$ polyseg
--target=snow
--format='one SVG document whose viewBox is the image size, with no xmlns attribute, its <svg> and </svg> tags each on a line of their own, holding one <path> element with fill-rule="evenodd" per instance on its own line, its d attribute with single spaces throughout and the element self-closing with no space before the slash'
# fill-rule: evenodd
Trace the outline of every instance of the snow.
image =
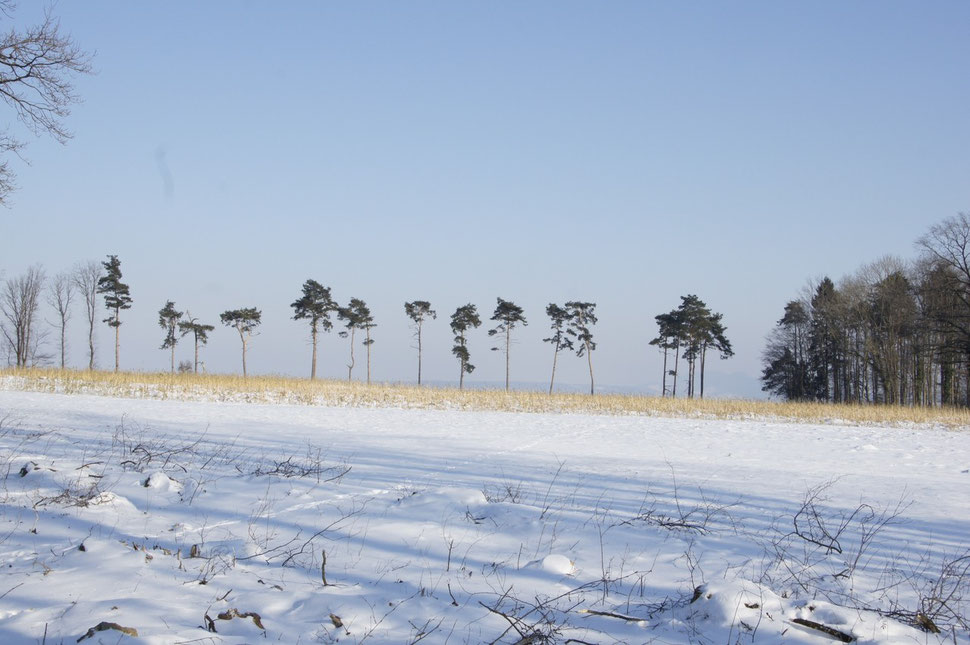
<svg viewBox="0 0 970 645">
<path fill-rule="evenodd" d="M 795 619 L 823 625 L 867 643 L 970 643 L 966 628 L 948 627 L 937 636 L 905 623 L 923 609 L 945 562 L 962 563 L 970 544 L 970 433 L 936 428 L 791 424 L 762 420 L 720 420 L 327 407 L 134 399 L 0 391 L 0 567 L 0 643 L 75 642 L 102 622 L 138 630 L 134 637 L 108 627 L 81 642 L 192 643 L 444 643 L 515 642 L 532 633 L 539 642 L 636 643 L 826 643 L 833 639 Z M 957 586 L 950 607 L 967 620 L 970 589 Z M 956 622 L 935 611 L 941 626 Z"/>
</svg>

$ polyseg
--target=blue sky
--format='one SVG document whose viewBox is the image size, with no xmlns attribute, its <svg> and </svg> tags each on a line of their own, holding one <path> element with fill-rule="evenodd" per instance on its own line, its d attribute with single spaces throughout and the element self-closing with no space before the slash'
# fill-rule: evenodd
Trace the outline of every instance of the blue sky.
<svg viewBox="0 0 970 645">
<path fill-rule="evenodd" d="M 76 137 L 65 146 L 28 136 L 27 165 L 16 161 L 19 188 L 0 217 L 0 270 L 8 278 L 39 261 L 52 274 L 80 261 L 118 254 L 135 302 L 122 326 L 122 367 L 151 370 L 168 366 L 156 314 L 168 298 L 212 324 L 225 309 L 256 305 L 265 319 L 248 357 L 250 371 L 303 375 L 309 372 L 308 333 L 289 308 L 307 277 L 332 287 L 336 299 L 363 298 L 375 313 L 374 376 L 391 382 L 414 379 L 415 363 L 403 302 L 430 299 L 440 317 L 426 329 L 425 376 L 442 382 L 458 378 L 447 320 L 456 307 L 472 301 L 487 319 L 500 296 L 524 306 L 529 322 L 512 351 L 513 380 L 542 383 L 551 365 L 544 305 L 577 298 L 599 303 L 597 383 L 640 390 L 659 387 L 659 354 L 647 344 L 656 332 L 653 316 L 676 307 L 682 294 L 695 293 L 723 315 L 737 356 L 710 366 L 709 392 L 756 396 L 763 338 L 808 279 L 828 274 L 836 278 L 886 254 L 914 257 L 913 242 L 933 223 L 970 208 L 970 83 L 968 79 L 970 5 L 965 2 L 662 3 L 658 2 L 142 3 L 58 3 L 53 12 L 81 46 L 94 52 L 95 75 L 76 80 L 81 103 L 66 122 Z M 501 381 L 504 364 L 486 334 L 487 322 L 470 341 L 475 382 Z M 210 371 L 239 370 L 239 341 L 234 331 L 219 328 L 203 354 Z M 321 344 L 320 373 L 337 378 L 346 374 L 347 341 L 331 335 Z M 571 358 L 562 366 L 561 381 L 583 384 L 585 361 Z M 83 363 L 83 327 L 79 310 L 73 323 L 72 361 Z M 103 327 L 98 364 L 111 367 L 113 343 Z M 18 24 L 37 22 L 41 6 L 21 6 L 13 17 Z M 19 133 L 8 108 L 0 114 Z"/>
</svg>

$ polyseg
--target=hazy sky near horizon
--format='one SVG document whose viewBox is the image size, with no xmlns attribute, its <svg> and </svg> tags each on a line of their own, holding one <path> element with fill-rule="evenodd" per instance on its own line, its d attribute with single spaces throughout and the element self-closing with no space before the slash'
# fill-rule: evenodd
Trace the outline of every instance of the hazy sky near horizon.
<svg viewBox="0 0 970 645">
<path fill-rule="evenodd" d="M 254 305 L 265 321 L 247 356 L 251 372 L 309 374 L 308 326 L 292 320 L 291 304 L 308 277 L 330 286 L 339 302 L 362 297 L 375 313 L 373 375 L 379 381 L 414 380 L 416 363 L 403 302 L 429 299 L 440 316 L 426 327 L 424 374 L 429 381 L 457 381 L 448 317 L 460 304 L 476 303 L 486 323 L 471 336 L 472 383 L 503 380 L 503 359 L 486 334 L 497 296 L 523 305 L 530 325 L 518 331 L 512 357 L 513 381 L 547 383 L 551 360 L 545 304 L 575 299 L 598 303 L 596 383 L 645 391 L 660 387 L 660 354 L 647 343 L 657 333 L 653 316 L 676 307 L 682 294 L 695 293 L 723 316 L 737 356 L 709 365 L 708 393 L 755 396 L 764 337 L 808 280 L 827 274 L 836 279 L 886 254 L 915 258 L 914 242 L 932 224 L 970 208 L 970 2 L 665 3 L 657 2 L 440 2 L 95 2 L 55 4 L 53 12 L 82 48 L 93 52 L 96 74 L 75 80 L 82 100 L 66 123 L 76 136 L 65 146 L 23 133 L 7 107 L 0 114 L 28 142 L 10 207 L 0 212 L 0 270 L 7 279 L 40 262 L 51 275 L 81 261 L 118 254 L 134 300 L 121 328 L 123 369 L 168 369 L 156 315 L 167 299 L 217 327 L 220 311 Z M 239 371 L 240 345 L 236 332 L 218 326 L 202 356 L 211 372 Z M 319 369 L 324 376 L 346 377 L 347 341 L 333 333 L 322 340 Z M 84 365 L 83 321 L 78 308 L 71 325 L 72 364 Z M 583 385 L 584 359 L 561 359 L 558 381 Z M 111 330 L 101 324 L 98 363 L 113 366 Z M 22 3 L 13 16 L 18 26 L 38 22 L 43 8 Z M 187 341 L 177 357 L 191 357 Z"/>
</svg>

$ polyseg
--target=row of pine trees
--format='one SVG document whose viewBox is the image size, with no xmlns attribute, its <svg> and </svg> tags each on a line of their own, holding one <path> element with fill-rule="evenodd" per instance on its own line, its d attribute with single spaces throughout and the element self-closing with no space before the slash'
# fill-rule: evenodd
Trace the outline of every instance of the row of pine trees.
<svg viewBox="0 0 970 645">
<path fill-rule="evenodd" d="M 97 299 L 102 296 L 109 316 L 101 320 L 115 330 L 115 372 L 120 369 L 120 329 L 122 325 L 122 311 L 130 309 L 132 302 L 129 285 L 123 281 L 121 262 L 117 255 L 109 255 L 105 262 L 79 265 L 71 272 L 56 276 L 46 288 L 49 303 L 58 314 L 60 337 L 60 360 L 62 369 L 66 364 L 66 331 L 72 304 L 78 297 L 83 301 L 88 324 L 89 369 L 94 369 L 94 338 Z M 366 381 L 371 383 L 371 348 L 375 341 L 371 332 L 377 325 L 365 301 L 352 297 L 346 305 L 336 303 L 329 288 L 310 278 L 303 285 L 300 297 L 291 304 L 294 319 L 306 321 L 309 327 L 312 348 L 310 378 L 316 379 L 319 335 L 333 330 L 335 321 L 341 326 L 340 336 L 349 339 L 348 379 L 352 379 L 357 360 L 356 341 L 361 337 L 366 353 Z M 40 267 L 31 267 L 24 275 L 6 281 L 0 294 L 0 310 L 6 324 L 0 324 L 8 354 L 8 361 L 19 368 L 46 363 L 53 357 L 41 350 L 41 335 L 36 328 L 37 314 L 46 278 Z M 597 321 L 594 302 L 569 301 L 563 305 L 549 304 L 546 310 L 553 334 L 545 340 L 554 347 L 550 394 L 554 388 L 556 366 L 561 351 L 573 351 L 588 361 L 591 393 L 595 391 L 592 353 L 595 349 L 592 327 Z M 189 337 L 194 345 L 194 361 L 182 370 L 199 372 L 199 348 L 205 346 L 215 326 L 177 309 L 174 301 L 167 301 L 158 313 L 158 323 L 164 333 L 161 349 L 170 350 L 171 372 L 176 371 L 175 348 L 182 339 Z M 515 328 L 528 324 L 522 307 L 499 297 L 491 319 L 497 325 L 487 332 L 499 342 L 492 349 L 505 354 L 505 388 L 510 389 L 510 353 Z M 459 388 L 463 387 L 464 377 L 474 371 L 468 346 L 468 333 L 483 324 L 476 305 L 470 303 L 459 307 L 451 316 L 450 325 L 454 338 L 452 352 L 459 365 Z M 256 306 L 227 310 L 220 314 L 220 322 L 238 333 L 241 342 L 242 374 L 247 375 L 247 354 L 249 341 L 262 322 L 262 312 Z M 404 304 L 405 313 L 411 322 L 418 349 L 417 381 L 420 386 L 422 380 L 423 324 L 438 317 L 429 301 L 415 300 Z"/>
<path fill-rule="evenodd" d="M 94 369 L 94 334 L 100 297 L 109 315 L 101 321 L 115 330 L 115 371 L 120 369 L 120 332 L 123 312 L 133 305 L 129 285 L 124 282 L 119 257 L 110 254 L 105 262 L 80 264 L 69 273 L 56 275 L 44 289 L 46 277 L 40 267 L 31 267 L 24 275 L 5 281 L 0 292 L 0 310 L 7 324 L 0 324 L 9 353 L 8 361 L 20 368 L 50 362 L 54 357 L 44 353 L 35 327 L 41 292 L 46 290 L 47 300 L 57 314 L 60 337 L 60 367 L 66 366 L 66 331 L 73 301 L 82 300 L 88 326 L 89 369 Z M 678 308 L 656 317 L 660 334 L 651 342 L 664 353 L 662 383 L 664 396 L 676 396 L 681 358 L 687 368 L 687 396 L 704 395 L 706 355 L 710 348 L 726 359 L 734 354 L 719 313 L 713 313 L 696 295 L 687 295 Z M 319 336 L 340 326 L 339 335 L 349 339 L 348 379 L 352 379 L 357 360 L 356 350 L 358 338 L 365 349 L 366 381 L 371 382 L 371 348 L 375 341 L 371 331 L 378 325 L 365 301 L 354 297 L 344 306 L 334 300 L 331 289 L 310 278 L 302 286 L 301 294 L 291 305 L 294 319 L 308 323 L 311 342 L 310 379 L 316 379 Z M 592 327 L 598 322 L 595 302 L 571 301 L 562 304 L 550 303 L 546 308 L 551 334 L 542 340 L 553 347 L 549 392 L 553 393 L 560 354 L 567 351 L 587 360 L 590 394 L 596 392 L 592 354 L 596 348 Z M 190 340 L 194 349 L 194 362 L 180 364 L 181 371 L 200 371 L 200 348 L 205 346 L 215 327 L 177 308 L 174 301 L 167 301 L 158 313 L 158 324 L 164 334 L 160 349 L 170 350 L 171 372 L 176 372 L 176 346 L 184 339 Z M 496 324 L 487 334 L 497 342 L 491 349 L 505 355 L 505 388 L 510 389 L 510 354 L 515 329 L 528 324 L 523 307 L 499 297 L 490 320 Z M 465 376 L 475 371 L 468 345 L 468 335 L 483 324 L 476 304 L 460 305 L 449 318 L 454 343 L 451 351 L 459 364 L 458 386 L 463 388 Z M 223 311 L 219 323 L 236 331 L 240 338 L 242 374 L 247 376 L 247 355 L 250 339 L 262 322 L 262 312 L 254 306 Z M 417 300 L 404 303 L 404 311 L 411 324 L 417 344 L 417 383 L 422 383 L 423 325 L 438 316 L 429 301 Z"/>
<path fill-rule="evenodd" d="M 916 243 L 920 253 L 916 260 L 908 262 L 889 257 L 865 266 L 836 283 L 827 276 L 810 286 L 801 298 L 789 301 L 768 340 L 763 355 L 763 390 L 790 400 L 891 404 L 919 406 L 970 405 L 970 216 L 963 213 L 931 227 Z"/>
</svg>

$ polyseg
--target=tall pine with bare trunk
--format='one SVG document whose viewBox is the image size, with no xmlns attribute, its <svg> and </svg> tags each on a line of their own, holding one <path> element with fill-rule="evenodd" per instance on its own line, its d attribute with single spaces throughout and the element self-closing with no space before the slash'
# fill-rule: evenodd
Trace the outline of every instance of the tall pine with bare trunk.
<svg viewBox="0 0 970 645">
<path fill-rule="evenodd" d="M 565 308 L 568 318 L 568 328 L 567 333 L 574 338 L 577 344 L 576 353 L 578 357 L 587 357 L 590 380 L 590 395 L 595 394 L 595 385 L 592 361 L 592 353 L 596 347 L 591 329 L 592 325 L 596 324 L 598 320 L 595 314 L 596 303 L 576 301 L 566 302 Z"/>
<path fill-rule="evenodd" d="M 214 330 L 214 326 L 201 323 L 186 310 L 184 317 L 188 320 L 183 320 L 178 323 L 180 334 L 183 337 L 191 333 L 194 340 L 194 373 L 198 375 L 200 362 L 199 359 L 199 347 L 206 344 L 208 339 L 208 333 Z"/>
<path fill-rule="evenodd" d="M 553 360 L 549 391 L 550 396 L 553 393 L 557 364 L 558 355 L 561 350 L 573 350 L 573 345 L 572 340 L 567 333 L 567 327 L 569 320 L 569 312 L 564 308 L 554 303 L 550 303 L 545 310 L 550 320 L 552 333 L 550 337 L 543 339 L 544 342 L 548 342 L 552 344 L 554 348 L 554 356 Z"/>
<path fill-rule="evenodd" d="M 247 356 L 248 342 L 254 333 L 256 328 L 261 324 L 261 311 L 253 307 L 234 310 L 228 310 L 220 314 L 220 320 L 225 326 L 235 328 L 239 334 L 242 345 L 242 367 L 244 379 L 247 376 L 247 364 L 246 360 Z"/>
<path fill-rule="evenodd" d="M 356 298 L 352 298 L 346 307 L 339 307 L 337 314 L 339 319 L 344 322 L 345 330 L 339 333 L 341 337 L 350 339 L 350 360 L 348 364 L 348 380 L 352 380 L 352 372 L 355 365 L 355 338 L 357 330 L 362 330 L 367 334 L 363 343 L 367 349 L 367 359 L 368 383 L 370 379 L 370 347 L 373 343 L 370 334 L 370 329 L 375 326 L 371 312 L 363 300 Z"/>
<path fill-rule="evenodd" d="M 495 328 L 488 330 L 488 336 L 498 336 L 504 340 L 503 346 L 492 347 L 492 351 L 503 351 L 505 356 L 505 388 L 508 392 L 510 388 L 510 350 L 512 342 L 512 330 L 520 324 L 524 326 L 528 325 L 521 307 L 512 302 L 497 298 L 497 305 L 490 320 L 499 322 Z"/>
<path fill-rule="evenodd" d="M 337 306 L 331 295 L 330 287 L 325 287 L 315 280 L 309 279 L 302 286 L 302 296 L 290 305 L 294 310 L 293 320 L 299 320 L 304 319 L 309 321 L 311 333 L 312 354 L 310 379 L 315 380 L 317 371 L 318 339 L 319 331 L 330 331 L 333 325 L 330 319 L 330 314 L 337 310 Z"/>
<path fill-rule="evenodd" d="M 98 282 L 97 293 L 103 295 L 105 300 L 105 306 L 112 314 L 102 321 L 115 329 L 115 372 L 119 371 L 120 365 L 120 327 L 122 323 L 119 311 L 131 308 L 132 299 L 129 292 L 129 286 L 121 281 L 122 276 L 120 259 L 115 255 L 108 255 L 108 261 L 101 262 L 105 272 Z"/>
<path fill-rule="evenodd" d="M 165 337 L 160 349 L 170 349 L 171 355 L 171 373 L 175 374 L 175 350 L 179 337 L 176 333 L 180 320 L 185 312 L 176 311 L 174 301 L 167 301 L 165 306 L 159 310 L 159 315 L 158 324 L 165 332 Z"/>
<path fill-rule="evenodd" d="M 456 309 L 452 315 L 450 325 L 454 338 L 455 343 L 452 349 L 452 353 L 459 361 L 460 366 L 459 389 L 463 389 L 463 382 L 465 374 L 471 374 L 476 367 L 470 363 L 470 355 L 467 345 L 467 333 L 469 329 L 477 328 L 482 324 L 475 305 L 470 303 Z"/>
<path fill-rule="evenodd" d="M 417 342 L 418 358 L 417 385 L 421 386 L 422 376 L 422 332 L 424 322 L 429 319 L 436 319 L 436 313 L 431 307 L 430 302 L 419 300 L 406 302 L 404 306 L 406 315 L 411 319 L 415 337 Z"/>
</svg>

